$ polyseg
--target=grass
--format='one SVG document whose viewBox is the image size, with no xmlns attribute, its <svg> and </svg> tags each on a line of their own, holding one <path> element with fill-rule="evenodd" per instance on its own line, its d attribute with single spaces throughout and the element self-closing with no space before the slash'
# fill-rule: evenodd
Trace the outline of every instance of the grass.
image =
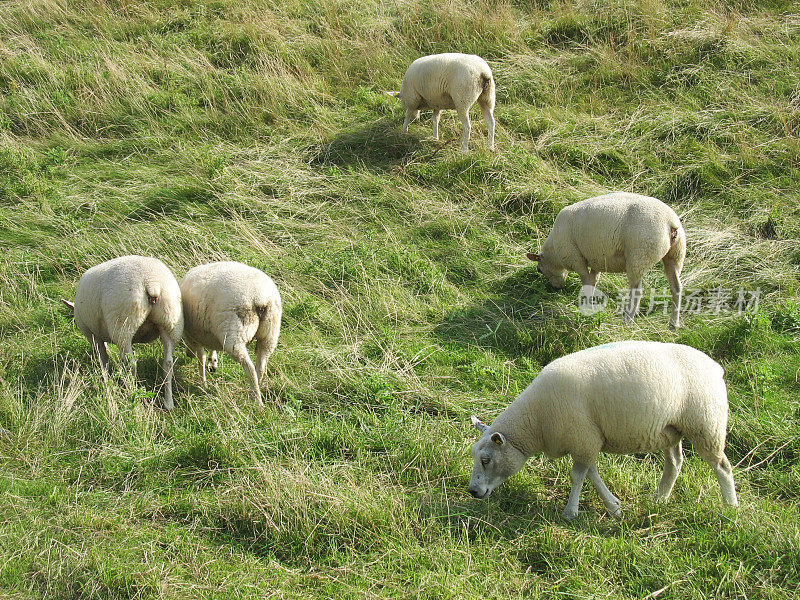
<svg viewBox="0 0 800 600">
<path fill-rule="evenodd" d="M 0 596 L 13 599 L 410 597 L 433 598 L 792 598 L 798 587 L 800 303 L 798 296 L 800 197 L 800 23 L 794 3 L 777 1 L 508 2 L 504 1 L 408 2 L 169 0 L 141 2 L 45 0 L 0 5 L 0 429 Z M 624 519 L 612 520 L 587 485 L 579 519 L 569 524 L 558 517 L 568 492 L 568 461 L 535 458 L 485 503 L 468 496 L 472 412 L 490 421 L 551 359 L 595 344 L 628 338 L 676 341 L 700 348 L 725 366 L 731 405 L 728 446 L 742 505 L 738 511 L 723 510 L 713 475 L 691 451 L 670 504 L 651 503 L 661 464 L 658 456 L 604 456 L 599 467 L 610 488 L 623 499 Z M 158 410 L 159 346 L 138 346 L 139 381 L 132 393 L 100 376 L 83 339 L 57 299 L 72 296 L 81 272 L 99 262 L 128 252 L 159 256 L 180 277 L 195 264 L 224 258 L 246 262 L 274 276 L 284 300 L 280 345 L 268 364 L 268 407 L 260 412 L 248 401 L 246 379 L 231 359 L 202 387 L 194 361 L 178 352 L 175 412 Z M 686 290 L 761 290 L 757 312 L 686 314 L 683 329 L 672 333 L 659 309 L 628 327 L 608 311 L 588 318 L 576 311 L 577 277 L 560 293 L 548 288 L 523 255 L 543 242 L 560 207 L 614 188 L 655 195 L 675 206 L 687 229 Z M 416 56 L 441 51 L 477 52 L 489 61 L 497 80 L 497 153 L 485 151 L 485 123 L 476 115 L 470 153 L 458 153 L 459 122 L 453 113 L 442 116 L 442 142 L 432 141 L 427 116 L 401 136 L 402 110 L 383 90 L 397 89 L 404 69 Z M 600 287 L 614 298 L 625 277 L 604 275 Z M 646 290 L 666 288 L 664 275 L 654 268 L 646 277 Z"/>
</svg>

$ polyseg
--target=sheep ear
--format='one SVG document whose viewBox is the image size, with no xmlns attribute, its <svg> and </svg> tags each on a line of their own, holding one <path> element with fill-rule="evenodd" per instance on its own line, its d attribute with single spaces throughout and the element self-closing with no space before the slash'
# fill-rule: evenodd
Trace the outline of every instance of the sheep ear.
<svg viewBox="0 0 800 600">
<path fill-rule="evenodd" d="M 539 261 L 540 259 L 540 254 L 534 253 L 527 253 L 526 255 L 529 260 L 534 261 Z"/>
<path fill-rule="evenodd" d="M 493 442 L 499 446 L 501 446 L 506 442 L 505 437 L 502 433 L 496 432 L 492 434 L 491 438 Z"/>
<path fill-rule="evenodd" d="M 478 419 L 475 415 L 471 415 L 471 421 L 472 425 L 482 433 L 490 427 Z"/>
<path fill-rule="evenodd" d="M 74 303 L 68 300 L 62 298 L 61 301 L 61 302 L 71 310 L 74 311 L 75 306 Z"/>
</svg>

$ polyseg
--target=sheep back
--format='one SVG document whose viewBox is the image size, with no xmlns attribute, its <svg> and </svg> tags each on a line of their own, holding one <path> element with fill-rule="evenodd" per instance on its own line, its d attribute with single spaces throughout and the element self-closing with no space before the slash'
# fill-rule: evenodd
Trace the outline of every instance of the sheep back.
<svg viewBox="0 0 800 600">
<path fill-rule="evenodd" d="M 77 326 L 88 337 L 93 336 L 102 341 L 122 345 L 129 341 L 147 343 L 157 338 L 160 330 L 168 331 L 173 339 L 179 339 L 183 329 L 181 295 L 177 280 L 165 264 L 156 258 L 131 255 L 116 258 L 90 268 L 81 277 L 76 288 L 74 315 Z"/>
<path fill-rule="evenodd" d="M 491 68 L 480 56 L 457 53 L 444 53 L 417 58 L 408 68 L 403 78 L 399 95 L 405 109 L 453 109 L 459 106 L 469 107 L 483 94 L 494 93 L 494 83 Z"/>
<path fill-rule="evenodd" d="M 597 346 L 562 357 L 547 365 L 533 382 L 496 420 L 491 427 L 495 431 L 517 431 L 536 421 L 538 433 L 528 431 L 527 435 L 541 436 L 541 451 L 553 458 L 567 454 L 590 461 L 597 452 L 628 453 L 652 452 L 673 446 L 683 435 L 710 451 L 723 452 L 728 412 L 727 393 L 721 366 L 702 352 L 685 345 L 644 341 L 624 341 Z M 520 440 L 520 446 L 526 447 L 525 440 Z"/>
<path fill-rule="evenodd" d="M 677 239 L 682 245 L 681 264 L 685 253 L 685 238 L 681 222 L 674 210 L 656 198 L 630 193 L 616 192 L 587 199 L 565 207 L 558 213 L 551 232 L 542 248 L 542 255 L 553 253 L 567 269 L 574 270 L 585 260 L 589 268 L 597 271 L 614 272 L 625 272 L 628 268 L 628 260 L 635 254 L 635 259 L 646 263 L 643 268 L 649 268 L 670 252 Z"/>
<path fill-rule="evenodd" d="M 278 290 L 272 279 L 260 270 L 238 262 L 224 261 L 201 265 L 192 269 L 185 275 L 180 284 L 183 300 L 185 324 L 184 336 L 189 343 L 215 350 L 226 350 L 238 344 L 247 344 L 254 339 L 264 339 L 271 334 L 276 335 L 275 326 L 280 322 L 281 302 Z"/>
</svg>

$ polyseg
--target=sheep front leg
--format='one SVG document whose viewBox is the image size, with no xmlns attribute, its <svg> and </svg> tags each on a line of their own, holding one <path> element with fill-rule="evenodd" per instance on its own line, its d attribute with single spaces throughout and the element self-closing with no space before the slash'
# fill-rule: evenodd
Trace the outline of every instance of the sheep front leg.
<svg viewBox="0 0 800 600">
<path fill-rule="evenodd" d="M 251 387 L 251 392 L 255 399 L 259 407 L 263 408 L 264 405 L 262 400 L 261 395 L 256 368 L 253 363 L 250 357 L 245 344 L 241 344 L 232 348 L 229 352 L 233 358 L 240 363 L 247 377 Z"/>
<path fill-rule="evenodd" d="M 164 356 L 162 367 L 163 367 L 165 374 L 164 384 L 165 390 L 164 404 L 167 411 L 171 411 L 174 407 L 172 392 L 172 382 L 174 366 L 173 355 L 175 344 L 169 333 L 162 331 L 160 335 L 162 341 Z"/>
<path fill-rule="evenodd" d="M 600 496 L 606 508 L 611 515 L 618 518 L 622 515 L 621 511 L 620 500 L 612 494 L 600 477 L 595 463 L 588 469 L 588 475 L 590 480 Z"/>
<path fill-rule="evenodd" d="M 109 360 L 107 350 L 106 343 L 100 340 L 93 335 L 90 335 L 89 337 L 93 355 L 98 357 L 101 367 L 101 371 L 105 382 L 108 378 Z"/>
<path fill-rule="evenodd" d="M 403 133 L 408 133 L 408 128 L 411 122 L 413 122 L 419 116 L 420 112 L 418 109 L 410 109 L 409 107 L 406 111 L 405 119 L 402 130 Z"/>
<path fill-rule="evenodd" d="M 664 456 L 665 462 L 663 474 L 659 482 L 655 496 L 656 501 L 666 501 L 670 496 L 677 478 L 680 472 L 683 462 L 682 443 L 680 439 L 675 445 L 664 450 Z"/>
<path fill-rule="evenodd" d="M 439 141 L 439 123 L 441 114 L 441 110 L 434 110 L 433 113 L 432 120 L 433 136 L 435 140 Z"/>
<path fill-rule="evenodd" d="M 120 352 L 120 359 L 123 370 L 123 382 L 126 388 L 130 389 L 135 384 L 137 377 L 137 367 L 135 358 L 132 347 L 132 339 L 129 339 L 119 344 Z"/>
<path fill-rule="evenodd" d="M 567 520 L 571 520 L 577 517 L 580 497 L 582 486 L 588 471 L 589 467 L 574 460 L 571 475 L 571 490 L 567 504 L 562 513 L 562 517 Z"/>
<path fill-rule="evenodd" d="M 204 385 L 207 383 L 206 369 L 207 361 L 207 352 L 205 348 L 200 346 L 195 350 L 195 354 L 198 360 L 198 365 L 201 381 Z"/>
<path fill-rule="evenodd" d="M 461 152 L 468 152 L 469 148 L 469 142 L 471 130 L 471 125 L 468 108 L 459 108 L 457 112 L 462 123 Z"/>
</svg>

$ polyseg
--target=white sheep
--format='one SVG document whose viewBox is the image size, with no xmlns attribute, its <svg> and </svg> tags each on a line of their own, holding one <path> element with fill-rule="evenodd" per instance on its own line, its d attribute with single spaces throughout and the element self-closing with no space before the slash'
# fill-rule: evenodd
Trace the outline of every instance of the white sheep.
<svg viewBox="0 0 800 600">
<path fill-rule="evenodd" d="M 495 120 L 493 114 L 495 103 L 495 85 L 491 69 L 485 60 L 475 55 L 456 53 L 445 53 L 421 57 L 412 62 L 405 73 L 399 92 L 386 92 L 400 99 L 406 112 L 402 133 L 407 133 L 409 124 L 418 117 L 421 109 L 433 109 L 433 134 L 435 139 L 439 139 L 438 127 L 442 109 L 456 109 L 462 124 L 461 151 L 467 152 L 471 129 L 469 109 L 477 100 L 488 126 L 488 146 L 490 150 L 494 149 Z"/>
<path fill-rule="evenodd" d="M 583 286 L 590 286 L 592 295 L 600 272 L 627 273 L 630 289 L 628 304 L 624 314 L 626 322 L 631 322 L 638 312 L 642 293 L 641 281 L 644 273 L 661 259 L 670 287 L 673 305 L 669 323 L 671 328 L 679 328 L 682 287 L 680 278 L 686 251 L 685 233 L 679 218 L 671 208 L 656 198 L 624 192 L 616 192 L 583 200 L 563 208 L 557 215 L 552 229 L 538 254 L 529 253 L 527 258 L 538 261 L 538 270 L 546 276 L 554 287 L 563 288 L 568 270 L 579 274 Z"/>
<path fill-rule="evenodd" d="M 626 341 L 600 345 L 562 357 L 548 364 L 527 388 L 488 427 L 473 415 L 472 423 L 483 434 L 472 450 L 474 465 L 468 491 L 477 498 L 487 498 L 494 488 L 519 470 L 530 456 L 542 452 L 551 459 L 570 454 L 573 459 L 570 496 L 562 515 L 569 520 L 577 515 L 581 487 L 587 474 L 611 515 L 621 516 L 620 502 L 607 488 L 598 474 L 596 460 L 600 452 L 625 453 L 664 452 L 665 467 L 655 495 L 657 500 L 667 500 L 683 463 L 681 440 L 685 436 L 715 473 L 724 501 L 731 506 L 738 505 L 730 463 L 724 453 L 728 412 L 727 394 L 722 367 L 704 353 L 685 345 L 645 341 Z"/>
<path fill-rule="evenodd" d="M 224 350 L 242 365 L 250 383 L 252 393 L 258 404 L 262 406 L 260 383 L 265 372 L 267 360 L 276 347 L 280 328 L 282 305 L 278 290 L 272 279 L 260 270 L 238 262 L 225 261 L 206 264 L 195 267 L 186 274 L 180 283 L 185 321 L 184 339 L 191 352 L 198 357 L 202 382 L 206 383 L 206 349 L 212 349 L 212 372 L 216 368 L 217 350 Z M 254 338 L 256 342 L 257 362 L 254 366 L 246 347 Z"/>
<path fill-rule="evenodd" d="M 164 263 L 155 258 L 131 255 L 116 258 L 90 268 L 83 274 L 78 283 L 74 302 L 61 300 L 73 310 L 76 324 L 90 342 L 93 353 L 99 357 L 104 375 L 108 372 L 107 342 L 115 343 L 120 350 L 121 363 L 130 369 L 135 377 L 136 367 L 132 349 L 132 343 L 148 343 L 160 336 L 164 352 L 163 367 L 165 374 L 165 408 L 170 411 L 174 406 L 172 395 L 173 350 L 181 338 L 184 324 L 181 303 L 181 293 L 176 279 Z"/>
</svg>

